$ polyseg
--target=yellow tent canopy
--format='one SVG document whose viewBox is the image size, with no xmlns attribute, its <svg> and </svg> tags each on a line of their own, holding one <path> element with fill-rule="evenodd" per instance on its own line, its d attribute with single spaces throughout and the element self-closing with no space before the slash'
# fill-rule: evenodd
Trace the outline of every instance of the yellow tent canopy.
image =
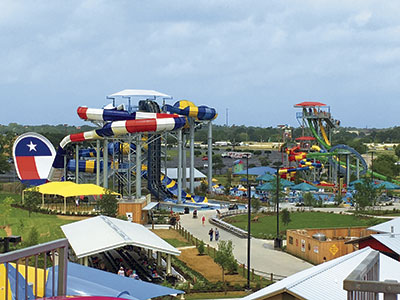
<svg viewBox="0 0 400 300">
<path fill-rule="evenodd" d="M 64 197 L 70 197 L 96 195 L 101 195 L 106 194 L 109 190 L 94 184 L 78 184 L 68 181 L 62 182 L 49 182 L 39 186 L 37 186 L 38 192 L 42 194 L 53 195 L 58 195 Z M 24 190 L 24 192 L 33 190 L 33 188 L 29 188 Z M 121 195 L 113 191 L 112 194 L 117 195 Z"/>
</svg>

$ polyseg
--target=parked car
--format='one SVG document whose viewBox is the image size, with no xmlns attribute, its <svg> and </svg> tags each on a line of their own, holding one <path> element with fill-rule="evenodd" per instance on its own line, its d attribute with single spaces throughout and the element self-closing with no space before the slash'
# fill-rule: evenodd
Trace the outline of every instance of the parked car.
<svg viewBox="0 0 400 300">
<path fill-rule="evenodd" d="M 203 156 L 202 159 L 202 161 L 208 161 L 208 157 L 207 156 Z"/>
</svg>

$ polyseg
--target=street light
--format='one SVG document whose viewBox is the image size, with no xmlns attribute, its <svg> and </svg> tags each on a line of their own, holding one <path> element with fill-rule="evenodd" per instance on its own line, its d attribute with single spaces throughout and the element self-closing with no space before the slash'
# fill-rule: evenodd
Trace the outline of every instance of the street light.
<svg viewBox="0 0 400 300">
<path fill-rule="evenodd" d="M 281 242 L 279 232 L 279 183 L 280 179 L 279 172 L 280 168 L 281 167 L 277 166 L 277 171 L 276 178 L 277 176 L 276 185 L 276 203 L 277 229 L 277 235 L 275 239 L 275 245 L 274 243 L 275 248 L 281 248 Z"/>
<path fill-rule="evenodd" d="M 249 173 L 248 171 L 249 167 L 248 160 L 249 158 L 247 153 L 246 156 L 246 162 L 247 168 L 246 173 L 247 177 L 248 197 L 248 223 L 247 242 L 247 268 L 248 266 L 247 273 L 247 288 L 250 289 L 250 241 L 251 235 L 250 237 L 251 232 L 250 228 L 251 224 L 251 189 L 249 179 Z"/>
</svg>

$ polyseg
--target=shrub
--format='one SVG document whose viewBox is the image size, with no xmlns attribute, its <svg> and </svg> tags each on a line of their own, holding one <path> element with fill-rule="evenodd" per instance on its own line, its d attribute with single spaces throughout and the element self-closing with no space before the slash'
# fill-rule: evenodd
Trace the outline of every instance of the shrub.
<svg viewBox="0 0 400 300">
<path fill-rule="evenodd" d="M 205 249 L 205 244 L 203 240 L 202 239 L 197 247 L 197 249 L 199 253 L 199 255 L 204 255 Z"/>
</svg>

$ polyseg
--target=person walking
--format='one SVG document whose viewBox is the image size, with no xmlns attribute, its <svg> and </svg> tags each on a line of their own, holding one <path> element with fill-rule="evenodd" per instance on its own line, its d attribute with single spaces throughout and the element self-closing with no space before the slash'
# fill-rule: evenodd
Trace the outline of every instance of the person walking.
<svg viewBox="0 0 400 300">
<path fill-rule="evenodd" d="M 218 241 L 219 239 L 219 232 L 218 228 L 215 228 L 215 241 Z"/>
<path fill-rule="evenodd" d="M 212 228 L 209 230 L 210 241 L 214 240 L 213 239 L 214 232 Z"/>
<path fill-rule="evenodd" d="M 202 219 L 202 224 L 204 227 L 205 223 L 205 217 L 203 214 Z"/>
<path fill-rule="evenodd" d="M 118 275 L 121 276 L 125 276 L 125 272 L 123 267 L 122 265 L 118 271 Z"/>
</svg>

